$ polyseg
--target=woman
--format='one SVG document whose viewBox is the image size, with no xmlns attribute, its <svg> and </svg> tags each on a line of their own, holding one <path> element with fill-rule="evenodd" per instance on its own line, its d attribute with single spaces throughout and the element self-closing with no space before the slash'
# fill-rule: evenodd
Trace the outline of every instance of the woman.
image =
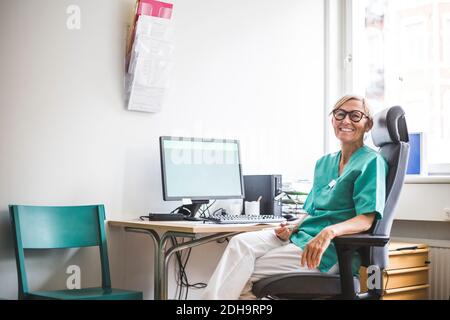
<svg viewBox="0 0 450 320">
<path fill-rule="evenodd" d="M 310 214 L 300 225 L 290 228 L 284 224 L 274 230 L 266 230 L 241 234 L 232 238 L 212 276 L 203 295 L 203 299 L 221 299 L 254 298 L 251 292 L 252 284 L 259 279 L 275 274 L 290 272 L 314 272 L 337 273 L 338 268 L 336 251 L 331 241 L 337 236 L 360 233 L 370 229 L 375 219 L 381 219 L 385 201 L 385 184 L 387 172 L 387 164 L 381 155 L 363 144 L 365 134 L 372 128 L 373 122 L 366 100 L 360 96 L 348 95 L 338 100 L 331 113 L 334 132 L 341 144 L 341 151 L 321 157 L 316 164 L 313 187 L 305 202 L 304 209 Z M 360 261 L 354 258 L 353 269 L 354 273 L 358 272 Z"/>
</svg>

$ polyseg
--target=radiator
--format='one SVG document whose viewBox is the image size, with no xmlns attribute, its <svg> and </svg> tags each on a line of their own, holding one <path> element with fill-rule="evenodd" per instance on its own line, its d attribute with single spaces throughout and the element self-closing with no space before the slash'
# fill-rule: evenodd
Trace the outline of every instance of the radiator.
<svg viewBox="0 0 450 320">
<path fill-rule="evenodd" d="M 430 265 L 431 269 L 430 274 L 430 281 L 429 298 L 435 300 L 450 300 L 450 245 L 438 245 L 430 244 L 430 252 L 429 259 L 431 263 Z"/>
</svg>

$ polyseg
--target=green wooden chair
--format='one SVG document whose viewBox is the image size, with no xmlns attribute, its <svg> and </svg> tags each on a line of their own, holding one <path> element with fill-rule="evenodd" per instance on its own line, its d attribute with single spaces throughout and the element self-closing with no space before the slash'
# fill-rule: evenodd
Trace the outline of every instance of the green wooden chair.
<svg viewBox="0 0 450 320">
<path fill-rule="evenodd" d="M 10 205 L 9 209 L 13 230 L 18 277 L 18 289 L 19 299 L 62 299 L 85 300 L 142 300 L 143 296 L 141 292 L 124 290 L 111 288 L 111 284 L 105 230 L 104 226 L 105 212 L 104 205 L 60 207 L 28 206 L 15 205 Z M 102 287 L 67 290 L 47 291 L 29 291 L 25 266 L 25 259 L 24 250 L 41 249 L 56 249 L 99 246 L 102 276 Z"/>
</svg>

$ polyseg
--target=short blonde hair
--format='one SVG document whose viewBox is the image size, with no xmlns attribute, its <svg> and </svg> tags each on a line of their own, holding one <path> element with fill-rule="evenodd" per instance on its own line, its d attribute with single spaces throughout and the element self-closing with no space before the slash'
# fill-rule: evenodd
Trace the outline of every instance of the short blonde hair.
<svg viewBox="0 0 450 320">
<path fill-rule="evenodd" d="M 332 110 L 330 114 L 331 115 L 334 111 L 338 109 L 347 102 L 353 100 L 355 100 L 361 102 L 364 110 L 364 112 L 369 119 L 372 119 L 372 115 L 371 108 L 368 103 L 367 99 L 361 96 L 352 94 L 350 94 L 344 96 L 337 101 Z"/>
</svg>

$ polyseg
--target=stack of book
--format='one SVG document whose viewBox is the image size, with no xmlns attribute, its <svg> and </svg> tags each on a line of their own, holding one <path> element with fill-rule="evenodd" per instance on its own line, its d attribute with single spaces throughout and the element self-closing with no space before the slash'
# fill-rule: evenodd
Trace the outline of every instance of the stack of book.
<svg viewBox="0 0 450 320">
<path fill-rule="evenodd" d="M 284 195 L 282 199 L 282 212 L 285 214 L 301 214 L 305 213 L 303 209 L 303 206 L 311 188 L 311 183 L 307 180 L 297 180 L 299 181 L 290 182 L 283 185 L 283 193 Z"/>
<path fill-rule="evenodd" d="M 137 0 L 134 19 L 127 47 L 126 60 L 126 75 L 125 82 L 126 104 L 129 110 L 152 112 L 157 112 L 161 110 L 164 97 L 167 90 L 173 51 L 173 31 L 171 23 L 173 4 L 152 0 Z"/>
</svg>

